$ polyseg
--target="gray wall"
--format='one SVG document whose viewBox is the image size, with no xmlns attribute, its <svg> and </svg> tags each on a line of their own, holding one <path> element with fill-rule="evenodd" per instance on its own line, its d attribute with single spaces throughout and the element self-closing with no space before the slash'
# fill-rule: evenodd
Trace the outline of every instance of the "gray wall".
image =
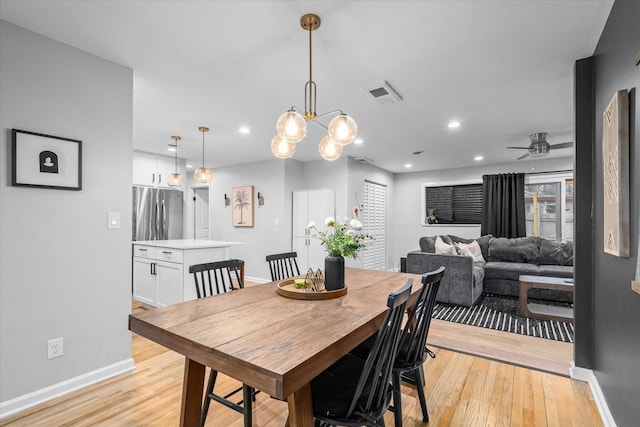
<svg viewBox="0 0 640 427">
<path fill-rule="evenodd" d="M 130 309 L 131 251 L 132 70 L 101 59 L 0 20 L 0 236 L 0 401 L 7 401 L 81 375 L 116 364 L 131 362 L 131 341 L 127 326 Z M 10 132 L 13 128 L 82 140 L 82 191 L 70 191 L 10 186 Z M 64 356 L 47 361 L 47 340 L 64 337 Z M 120 212 L 122 224 L 119 230 L 107 230 L 107 211 Z"/>
<path fill-rule="evenodd" d="M 480 225 L 462 226 L 440 225 L 421 225 L 421 219 L 422 215 L 421 198 L 422 185 L 426 183 L 469 181 L 482 182 L 482 175 L 515 172 L 538 172 L 568 170 L 573 170 L 572 158 L 544 158 L 534 160 L 535 171 L 531 170 L 532 165 L 531 161 L 524 161 L 465 168 L 409 173 L 396 175 L 395 206 L 395 228 L 392 233 L 395 240 L 395 262 L 399 263 L 400 257 L 404 257 L 410 251 L 419 249 L 419 237 L 440 234 L 451 234 L 467 238 L 472 238 L 480 236 Z"/>
<path fill-rule="evenodd" d="M 594 55 L 595 109 L 595 169 L 593 217 L 594 236 L 593 241 L 594 253 L 592 293 L 593 299 L 593 369 L 613 417 L 619 426 L 637 425 L 640 418 L 640 406 L 638 402 L 640 386 L 640 295 L 631 290 L 630 282 L 634 278 L 638 253 L 638 240 L 640 213 L 640 150 L 638 145 L 640 116 L 637 106 L 638 92 L 640 85 L 640 67 L 634 65 L 640 46 L 640 2 L 618 0 L 614 4 Z M 630 176 L 630 258 L 621 258 L 603 253 L 603 203 L 602 114 L 616 91 L 625 88 L 630 90 L 630 147 L 629 154 Z M 576 329 L 584 325 L 577 324 Z"/>
<path fill-rule="evenodd" d="M 245 274 L 249 280 L 259 279 L 270 280 L 270 272 L 264 257 L 269 254 L 289 251 L 291 247 L 291 194 L 286 194 L 285 177 L 285 162 L 278 159 L 221 168 L 213 170 L 213 179 L 210 185 L 210 234 L 212 239 L 217 240 L 244 242 L 243 246 L 232 246 L 230 256 L 245 260 Z M 232 220 L 233 198 L 230 206 L 224 206 L 224 194 L 231 198 L 232 187 L 254 185 L 254 227 L 233 227 Z M 265 204 L 260 207 L 257 202 L 257 192 L 264 194 Z"/>
</svg>

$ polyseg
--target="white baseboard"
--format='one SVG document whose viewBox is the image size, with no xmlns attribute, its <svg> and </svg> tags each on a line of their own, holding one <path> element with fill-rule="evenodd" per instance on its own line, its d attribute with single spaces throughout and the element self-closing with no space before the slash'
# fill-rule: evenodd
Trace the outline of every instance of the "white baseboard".
<svg viewBox="0 0 640 427">
<path fill-rule="evenodd" d="M 600 414 L 602 420 L 605 427 L 616 427 L 616 424 L 609 409 L 597 379 L 592 370 L 578 367 L 575 366 L 574 362 L 571 362 L 570 375 L 572 379 L 587 382 L 589 385 L 595 402 Z"/>
<path fill-rule="evenodd" d="M 135 369 L 134 359 L 130 358 L 69 379 L 35 391 L 0 403 L 0 419 L 66 394 L 129 371 Z"/>
</svg>

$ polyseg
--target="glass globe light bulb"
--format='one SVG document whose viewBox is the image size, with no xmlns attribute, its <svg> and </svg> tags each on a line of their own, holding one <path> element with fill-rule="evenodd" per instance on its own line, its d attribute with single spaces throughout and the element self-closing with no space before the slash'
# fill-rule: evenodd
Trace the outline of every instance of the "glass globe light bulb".
<svg viewBox="0 0 640 427">
<path fill-rule="evenodd" d="M 194 179 L 196 182 L 203 183 L 209 183 L 212 179 L 212 175 L 211 171 L 203 166 L 204 167 L 199 167 L 194 173 Z"/>
<path fill-rule="evenodd" d="M 342 146 L 349 144 L 355 140 L 357 136 L 357 124 L 351 117 L 345 114 L 340 114 L 330 121 L 328 128 L 328 131 L 335 144 Z"/>
<path fill-rule="evenodd" d="M 272 152 L 276 157 L 284 159 L 292 157 L 295 152 L 295 143 L 289 142 L 286 138 L 282 138 L 277 135 L 272 139 L 271 148 Z"/>
<path fill-rule="evenodd" d="M 183 182 L 183 178 L 181 174 L 174 172 L 175 173 L 171 173 L 167 179 L 167 181 L 168 185 L 174 187 L 178 187 L 182 186 Z"/>
<path fill-rule="evenodd" d="M 276 124 L 277 135 L 282 138 L 286 138 L 290 143 L 296 143 L 302 140 L 306 136 L 307 130 L 307 125 L 304 117 L 294 110 L 289 110 L 280 116 Z"/>
<path fill-rule="evenodd" d="M 324 159 L 329 161 L 333 161 L 337 159 L 342 155 L 343 151 L 343 146 L 335 143 L 330 136 L 326 136 L 319 142 L 319 153 Z"/>
</svg>

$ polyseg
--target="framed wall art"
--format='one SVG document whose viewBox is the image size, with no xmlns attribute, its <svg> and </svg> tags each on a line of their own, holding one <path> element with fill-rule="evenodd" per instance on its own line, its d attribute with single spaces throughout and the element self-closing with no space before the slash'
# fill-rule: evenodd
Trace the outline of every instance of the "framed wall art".
<svg viewBox="0 0 640 427">
<path fill-rule="evenodd" d="M 82 141 L 16 129 L 12 129 L 12 169 L 11 184 L 15 186 L 36 187 L 53 189 L 74 190 L 82 190 L 81 174 L 82 158 Z"/>
<path fill-rule="evenodd" d="M 254 227 L 254 186 L 250 185 L 251 186 L 233 187 L 232 192 L 231 203 L 233 208 L 232 211 L 232 225 L 236 227 Z"/>
<path fill-rule="evenodd" d="M 604 192 L 603 196 L 604 204 L 604 252 L 620 257 L 629 257 L 629 120 L 628 90 L 618 90 L 603 113 L 603 181 Z"/>
</svg>

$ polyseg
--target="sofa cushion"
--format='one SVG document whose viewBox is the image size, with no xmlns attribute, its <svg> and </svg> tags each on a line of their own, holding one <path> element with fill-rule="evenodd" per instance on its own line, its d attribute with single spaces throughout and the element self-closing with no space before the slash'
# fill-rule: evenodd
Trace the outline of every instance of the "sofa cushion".
<svg viewBox="0 0 640 427">
<path fill-rule="evenodd" d="M 419 242 L 421 252 L 434 253 L 435 253 L 435 241 L 437 236 L 427 236 L 419 238 Z"/>
<path fill-rule="evenodd" d="M 449 239 L 454 243 L 461 243 L 468 244 L 472 242 L 474 240 L 460 237 L 453 235 L 448 235 Z"/>
<path fill-rule="evenodd" d="M 473 242 L 467 244 L 463 243 L 455 243 L 454 245 L 459 255 L 463 255 L 472 257 L 474 262 L 486 262 L 482 255 L 480 247 L 476 241 L 471 241 Z"/>
<path fill-rule="evenodd" d="M 488 234 L 482 236 L 477 239 L 476 240 L 481 249 L 482 255 L 485 260 L 489 260 L 489 253 L 488 255 L 490 241 L 494 238 L 492 234 Z"/>
<path fill-rule="evenodd" d="M 499 261 L 489 261 L 484 265 L 485 275 L 485 279 L 493 279 L 510 280 L 518 282 L 520 275 L 538 275 L 539 270 L 537 265 L 526 263 L 505 262 Z"/>
<path fill-rule="evenodd" d="M 540 238 L 536 237 L 521 237 L 517 238 L 494 238 L 489 241 L 488 261 L 524 263 L 539 264 L 540 254 Z"/>
<path fill-rule="evenodd" d="M 573 266 L 573 242 L 557 242 L 545 239 L 541 239 L 540 244 L 540 265 L 550 265 Z"/>
<path fill-rule="evenodd" d="M 573 278 L 573 266 L 548 265 L 539 265 L 536 275 L 541 276 L 562 277 Z"/>
<path fill-rule="evenodd" d="M 441 237 L 442 236 L 437 236 L 435 243 L 435 253 L 438 254 L 457 255 L 457 252 L 455 247 L 453 244 L 449 244 L 445 243 Z"/>
</svg>

